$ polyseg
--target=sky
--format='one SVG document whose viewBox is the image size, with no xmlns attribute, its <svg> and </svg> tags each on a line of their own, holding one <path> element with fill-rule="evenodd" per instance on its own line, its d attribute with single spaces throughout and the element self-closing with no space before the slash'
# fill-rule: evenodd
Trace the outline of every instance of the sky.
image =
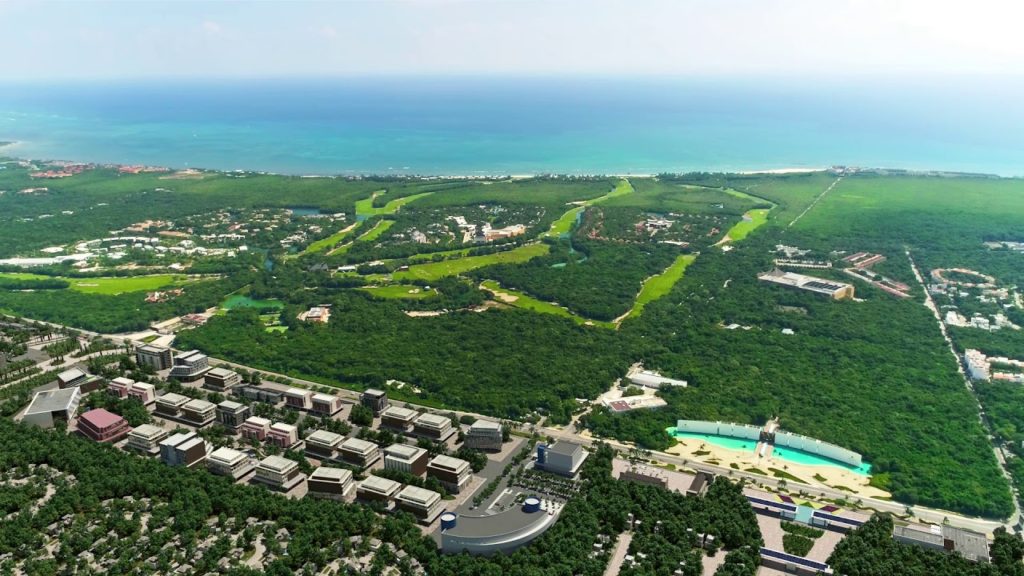
<svg viewBox="0 0 1024 576">
<path fill-rule="evenodd" d="M 188 77 L 216 78 L 302 76 L 431 75 L 589 75 L 730 76 L 769 75 L 819 76 L 935 74 L 1024 75 L 1024 44 L 1017 29 L 1024 18 L 1024 2 L 1013 0 L 645 0 L 389 0 L 318 2 L 28 2 L 0 0 L 0 53 L 5 54 L 2 77 L 9 80 L 60 80 Z"/>
</svg>

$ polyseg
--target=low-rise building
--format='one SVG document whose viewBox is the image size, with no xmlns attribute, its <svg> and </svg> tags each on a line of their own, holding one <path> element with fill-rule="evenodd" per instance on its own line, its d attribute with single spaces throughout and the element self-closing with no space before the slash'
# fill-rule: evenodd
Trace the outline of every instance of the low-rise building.
<svg viewBox="0 0 1024 576">
<path fill-rule="evenodd" d="M 305 480 L 306 476 L 299 471 L 298 463 L 292 460 L 272 455 L 261 460 L 256 468 L 254 480 L 265 484 L 277 490 L 287 492 Z"/>
<path fill-rule="evenodd" d="M 71 368 L 58 374 L 57 379 L 58 387 L 61 389 L 77 386 L 87 380 L 88 374 L 78 368 Z"/>
<path fill-rule="evenodd" d="M 472 473 L 470 463 L 464 460 L 444 455 L 438 455 L 428 462 L 427 469 L 427 475 L 440 481 L 443 486 L 451 493 L 459 493 L 466 484 L 470 481 Z"/>
<path fill-rule="evenodd" d="M 342 500 L 351 489 L 353 485 L 353 476 L 351 471 L 341 468 L 319 467 L 310 474 L 307 483 L 309 496 L 338 500 Z"/>
<path fill-rule="evenodd" d="M 134 382 L 127 392 L 127 397 L 138 401 L 145 406 L 149 406 L 155 403 L 157 397 L 156 388 L 153 384 L 142 382 Z"/>
<path fill-rule="evenodd" d="M 496 514 L 476 516 L 465 516 L 445 513 L 441 515 L 441 548 L 444 553 L 453 554 L 465 552 L 476 555 L 488 555 L 496 553 L 509 553 L 518 548 L 527 544 L 542 534 L 555 522 L 557 515 L 552 505 L 543 503 L 535 497 L 529 497 L 521 507 L 514 507 Z"/>
<path fill-rule="evenodd" d="M 342 461 L 360 468 L 365 468 L 370 466 L 380 459 L 380 451 L 377 444 L 357 438 L 348 438 L 340 445 L 340 455 Z"/>
<path fill-rule="evenodd" d="M 989 381 L 991 378 L 991 370 L 989 360 L 981 351 L 974 349 L 967 349 L 964 353 L 964 360 L 968 376 L 973 380 L 978 381 Z"/>
<path fill-rule="evenodd" d="M 271 420 L 261 417 L 253 416 L 246 419 L 239 428 L 240 435 L 246 439 L 260 441 L 264 441 L 270 431 L 271 424 Z"/>
<path fill-rule="evenodd" d="M 148 367 L 156 371 L 160 371 L 170 369 L 174 363 L 174 358 L 171 349 L 167 347 L 153 345 L 152 344 L 137 347 L 135 351 L 136 363 L 141 367 Z"/>
<path fill-rule="evenodd" d="M 335 459 L 338 455 L 338 451 L 345 439 L 342 435 L 328 431 L 318 429 L 305 438 L 305 451 L 307 455 L 322 460 L 328 460 Z"/>
<path fill-rule="evenodd" d="M 81 392 L 78 388 L 69 388 L 37 392 L 22 416 L 22 422 L 33 424 L 42 428 L 53 428 L 57 422 L 69 422 L 76 413 L 80 402 Z"/>
<path fill-rule="evenodd" d="M 117 442 L 126 436 L 132 430 L 124 418 L 105 409 L 99 408 L 84 412 L 79 418 L 77 426 L 79 433 L 97 442 Z"/>
<path fill-rule="evenodd" d="M 784 271 L 779 269 L 757 275 L 759 280 L 787 287 L 825 295 L 833 299 L 854 299 L 854 287 L 850 284 Z"/>
<path fill-rule="evenodd" d="M 559 441 L 552 445 L 538 444 L 536 467 L 543 470 L 568 477 L 575 476 L 588 454 L 581 445 L 565 441 Z"/>
<path fill-rule="evenodd" d="M 983 534 L 947 525 L 935 526 L 910 525 L 906 526 L 894 526 L 893 535 L 894 540 L 906 544 L 943 552 L 956 552 L 969 561 L 989 563 L 989 545 L 987 537 Z"/>
<path fill-rule="evenodd" d="M 232 430 L 238 429 L 251 415 L 251 411 L 249 407 L 243 404 L 228 400 L 219 403 L 216 407 L 215 413 L 217 422 L 221 425 Z"/>
<path fill-rule="evenodd" d="M 397 495 L 395 499 L 398 508 L 409 512 L 418 518 L 421 523 L 428 524 L 434 521 L 442 512 L 442 502 L 441 495 L 437 492 L 415 486 L 409 485 L 402 489 Z"/>
<path fill-rule="evenodd" d="M 226 447 L 221 447 L 211 453 L 208 457 L 206 463 L 210 472 L 237 480 L 251 472 L 255 467 L 251 459 L 245 453 Z"/>
<path fill-rule="evenodd" d="M 128 392 L 136 382 L 126 377 L 116 377 L 109 382 L 107 388 L 108 392 L 117 397 L 123 399 L 128 397 Z"/>
<path fill-rule="evenodd" d="M 158 397 L 156 400 L 155 415 L 175 419 L 182 419 L 182 407 L 191 400 L 189 397 L 179 394 L 171 392 Z"/>
<path fill-rule="evenodd" d="M 126 444 L 126 448 L 145 455 L 156 455 L 160 453 L 160 443 L 168 437 L 169 433 L 162 428 L 149 424 L 143 424 L 131 430 L 128 434 L 128 440 Z"/>
<path fill-rule="evenodd" d="M 375 414 L 379 414 L 385 410 L 388 406 L 388 400 L 386 392 L 379 389 L 371 388 L 364 391 L 361 395 L 360 401 L 362 405 L 373 410 Z"/>
<path fill-rule="evenodd" d="M 208 357 L 197 350 L 192 350 L 174 358 L 174 361 L 169 377 L 184 381 L 194 381 L 204 376 L 206 372 L 210 370 Z"/>
<path fill-rule="evenodd" d="M 453 426 L 450 418 L 432 413 L 425 413 L 418 416 L 414 421 L 414 434 L 440 442 L 444 442 L 456 432 Z"/>
<path fill-rule="evenodd" d="M 239 397 L 254 401 L 264 402 L 273 405 L 279 404 L 283 398 L 283 394 L 275 390 L 268 389 L 255 386 L 237 386 L 232 391 L 233 394 Z"/>
<path fill-rule="evenodd" d="M 206 442 L 194 432 L 174 434 L 159 444 L 161 459 L 165 464 L 172 466 L 179 466 L 192 467 L 205 461 L 209 448 Z"/>
<path fill-rule="evenodd" d="M 204 387 L 219 392 L 226 392 L 230 390 L 241 383 L 241 376 L 236 372 L 220 367 L 216 367 L 210 369 L 204 376 Z"/>
<path fill-rule="evenodd" d="M 340 397 L 333 395 L 318 393 L 312 396 L 310 409 L 311 413 L 322 416 L 333 416 L 342 410 L 342 401 Z"/>
<path fill-rule="evenodd" d="M 404 433 L 408 431 L 410 426 L 418 414 L 416 411 L 406 408 L 395 406 L 390 406 L 381 413 L 381 427 L 386 427 Z"/>
<path fill-rule="evenodd" d="M 495 422 L 483 420 L 478 420 L 471 424 L 468 432 L 465 437 L 464 445 L 469 448 L 490 451 L 501 451 L 503 442 L 503 432 L 501 424 Z"/>
<path fill-rule="evenodd" d="M 205 400 L 199 399 L 193 399 L 181 406 L 181 415 L 184 420 L 198 427 L 203 427 L 213 422 L 215 418 L 216 405 Z"/>
<path fill-rule="evenodd" d="M 357 499 L 372 502 L 374 501 L 388 503 L 398 494 L 401 488 L 401 483 L 381 477 L 371 475 L 357 485 L 356 493 Z"/>
<path fill-rule="evenodd" d="M 303 410 L 309 410 L 312 406 L 312 400 L 314 392 L 297 388 L 289 388 L 283 393 L 285 401 L 287 407 Z"/>
<path fill-rule="evenodd" d="M 299 444 L 298 430 L 296 426 L 279 422 L 271 425 L 266 437 L 267 442 L 275 445 L 282 449 L 290 449 L 295 447 Z"/>
<path fill-rule="evenodd" d="M 394 444 L 384 449 L 384 468 L 388 470 L 396 470 L 419 476 L 423 476 L 427 469 L 429 454 L 425 449 L 414 446 L 402 444 Z"/>
</svg>

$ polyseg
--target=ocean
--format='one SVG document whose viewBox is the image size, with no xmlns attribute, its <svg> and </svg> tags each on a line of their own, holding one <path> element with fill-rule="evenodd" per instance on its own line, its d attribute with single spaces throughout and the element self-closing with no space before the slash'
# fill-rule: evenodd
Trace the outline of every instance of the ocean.
<svg viewBox="0 0 1024 576">
<path fill-rule="evenodd" d="M 824 167 L 838 165 L 1024 175 L 1024 80 L 975 78 L 919 80 L 873 78 L 820 80 L 748 79 L 389 77 L 344 79 L 204 80 L 44 84 L 0 84 L 0 141 L 16 141 L 0 154 L 31 158 L 307 174 L 388 174 L 467 175 L 558 173 L 567 174 L 644 174 L 691 171 L 729 171 Z"/>
</svg>

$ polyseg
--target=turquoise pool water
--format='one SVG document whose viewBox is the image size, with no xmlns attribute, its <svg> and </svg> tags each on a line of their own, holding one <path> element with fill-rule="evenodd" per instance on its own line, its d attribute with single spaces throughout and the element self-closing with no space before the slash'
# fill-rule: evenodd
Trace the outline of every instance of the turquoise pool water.
<svg viewBox="0 0 1024 576">
<path fill-rule="evenodd" d="M 728 449 L 754 452 L 757 442 L 754 440 L 749 440 L 731 437 L 708 434 L 693 433 L 685 432 L 677 432 L 674 427 L 670 427 L 667 431 L 672 437 L 687 439 L 695 439 Z"/>
<path fill-rule="evenodd" d="M 796 449 L 775 447 L 772 454 L 772 458 L 777 458 L 799 464 L 817 466 L 831 466 L 845 469 L 861 475 L 870 476 L 871 465 L 866 462 L 862 462 L 861 466 L 857 467 L 850 466 L 840 462 Z"/>
</svg>

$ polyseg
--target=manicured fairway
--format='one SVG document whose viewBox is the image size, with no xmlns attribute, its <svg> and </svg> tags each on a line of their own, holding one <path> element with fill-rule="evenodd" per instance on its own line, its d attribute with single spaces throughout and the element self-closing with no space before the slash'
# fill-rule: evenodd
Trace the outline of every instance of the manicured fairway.
<svg viewBox="0 0 1024 576">
<path fill-rule="evenodd" d="M 512 250 L 485 255 L 468 257 L 414 265 L 409 270 L 394 273 L 393 278 L 397 280 L 408 279 L 435 280 L 443 277 L 457 275 L 478 268 L 494 264 L 509 263 L 520 263 L 548 253 L 549 245 L 541 243 L 535 243 L 522 246 Z"/>
<path fill-rule="evenodd" d="M 284 308 L 284 303 L 278 300 L 261 300 L 253 299 L 246 295 L 242 294 L 234 294 L 227 297 L 221 304 L 221 308 L 228 310 L 247 307 L 256 308 Z"/>
<path fill-rule="evenodd" d="M 594 325 L 612 329 L 616 328 L 613 323 L 588 319 L 574 314 L 564 307 L 551 303 L 539 300 L 519 291 L 503 288 L 496 281 L 486 280 L 481 283 L 481 286 L 495 293 L 499 301 L 507 305 L 528 310 L 539 313 L 550 314 L 568 318 L 581 325 Z"/>
<path fill-rule="evenodd" d="M 628 314 L 628 318 L 639 316 L 646 304 L 667 295 L 675 284 L 682 278 L 686 269 L 698 256 L 693 254 L 684 254 L 677 257 L 675 261 L 662 273 L 652 277 L 645 281 L 633 307 Z"/>
<path fill-rule="evenodd" d="M 301 254 L 309 254 L 323 251 L 331 248 L 342 241 L 353 232 L 359 224 L 353 223 L 332 235 L 312 243 L 305 248 Z"/>
<path fill-rule="evenodd" d="M 417 286 L 396 284 L 387 286 L 358 288 L 377 297 L 389 299 L 420 299 L 429 298 L 437 295 L 437 291 L 433 289 L 427 289 Z"/>
<path fill-rule="evenodd" d="M 362 235 L 358 237 L 356 241 L 365 242 L 374 240 L 380 236 L 396 223 L 392 220 L 380 220 L 373 228 Z"/>
<path fill-rule="evenodd" d="M 744 219 L 728 230 L 727 234 L 732 241 L 738 241 L 743 239 L 754 230 L 767 222 L 767 218 L 769 209 L 756 209 L 748 211 L 744 215 Z"/>
<path fill-rule="evenodd" d="M 69 288 L 82 293 L 110 295 L 141 291 L 152 291 L 175 284 L 183 284 L 189 279 L 184 275 L 160 274 L 162 275 L 153 275 L 122 277 L 73 278 L 65 277 L 56 277 L 70 283 Z M 54 278 L 48 276 L 26 273 L 1 273 L 0 277 L 12 279 L 44 280 Z"/>
<path fill-rule="evenodd" d="M 433 194 L 433 192 L 426 192 L 403 197 L 390 201 L 384 207 L 376 207 L 373 205 L 374 199 L 385 192 L 383 191 L 373 192 L 371 197 L 357 201 L 355 204 L 357 217 L 368 217 L 380 215 L 393 214 L 401 207 L 417 199 Z"/>
<path fill-rule="evenodd" d="M 569 210 L 553 223 L 546 236 L 560 236 L 569 233 L 576 222 L 578 216 L 586 207 L 601 203 L 607 200 L 629 194 L 634 192 L 632 185 L 626 180 L 621 180 L 612 191 L 604 195 L 585 202 L 581 205 Z"/>
</svg>

